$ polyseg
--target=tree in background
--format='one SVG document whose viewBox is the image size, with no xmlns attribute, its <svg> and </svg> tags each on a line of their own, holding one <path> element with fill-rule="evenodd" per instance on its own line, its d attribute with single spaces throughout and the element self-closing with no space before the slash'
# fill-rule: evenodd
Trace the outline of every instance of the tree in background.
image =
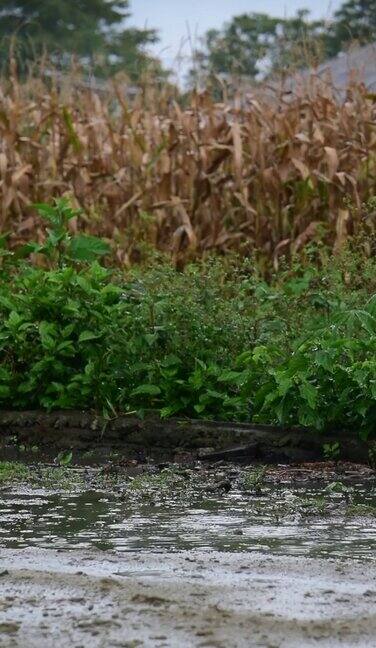
<svg viewBox="0 0 376 648">
<path fill-rule="evenodd" d="M 217 74 L 229 74 L 256 77 L 260 70 L 260 63 L 268 51 L 275 36 L 278 25 L 278 19 L 272 18 L 265 14 L 253 13 L 234 17 L 231 22 L 225 24 L 222 30 L 210 30 L 206 33 L 203 43 L 204 49 L 196 53 L 197 61 L 204 72 L 213 72 Z"/>
<path fill-rule="evenodd" d="M 279 72 L 297 69 L 307 65 L 314 65 L 318 63 L 325 57 L 327 49 L 328 32 L 327 27 L 325 22 L 321 20 L 309 20 L 310 11 L 302 8 L 291 18 L 281 20 L 274 48 L 270 53 L 270 70 Z"/>
<path fill-rule="evenodd" d="M 211 74 L 236 77 L 241 76 L 256 79 L 277 71 L 287 71 L 319 63 L 329 57 L 334 56 L 355 40 L 361 44 L 376 41 L 376 0 L 346 0 L 334 15 L 333 20 L 329 23 L 323 20 L 312 21 L 309 17 L 309 11 L 301 10 L 292 18 L 276 18 L 263 14 L 253 13 L 236 16 L 220 30 L 209 30 L 204 37 L 201 48 L 195 53 L 193 70 L 190 75 L 192 81 L 206 80 Z"/>
<path fill-rule="evenodd" d="M 317 59 L 325 45 L 325 30 L 323 21 L 308 21 L 309 11 L 301 10 L 291 19 L 274 18 L 264 14 L 257 13 L 245 14 L 235 17 L 220 30 L 209 30 L 203 38 L 203 49 L 197 51 L 195 55 L 195 69 L 197 78 L 210 74 L 240 76 L 255 78 L 264 75 L 267 71 L 284 69 L 294 66 L 301 66 L 303 57 L 305 61 Z"/>
<path fill-rule="evenodd" d="M 94 71 L 99 69 L 107 73 L 113 73 L 121 69 L 126 71 L 134 80 L 151 61 L 144 48 L 157 40 L 156 31 L 124 28 L 123 23 L 130 17 L 128 0 L 0 0 L 0 55 L 3 63 L 7 60 L 11 40 L 22 64 L 35 60 L 43 54 L 49 55 L 55 63 L 63 66 L 70 61 L 73 55 L 81 62 L 89 65 Z"/>
<path fill-rule="evenodd" d="M 335 12 L 330 45 L 330 54 L 336 54 L 348 44 L 355 41 L 362 45 L 376 41 L 376 0 L 348 0 Z"/>
</svg>

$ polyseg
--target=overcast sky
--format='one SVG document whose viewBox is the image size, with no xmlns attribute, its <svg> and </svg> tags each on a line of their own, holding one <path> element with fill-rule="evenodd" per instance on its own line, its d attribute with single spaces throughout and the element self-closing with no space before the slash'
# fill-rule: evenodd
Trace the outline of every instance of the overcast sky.
<svg viewBox="0 0 376 648">
<path fill-rule="evenodd" d="M 131 0 L 132 24 L 141 27 L 148 26 L 158 29 L 161 41 L 155 50 L 168 66 L 172 65 L 183 45 L 183 52 L 186 57 L 190 50 L 188 34 L 194 41 L 208 29 L 214 27 L 219 27 L 234 15 L 249 12 L 261 12 L 276 16 L 292 16 L 299 8 L 312 6 L 312 17 L 329 18 L 342 2 L 338 0 L 315 0 L 311 3 L 306 0 L 289 0 L 285 2 L 278 0 Z"/>
</svg>

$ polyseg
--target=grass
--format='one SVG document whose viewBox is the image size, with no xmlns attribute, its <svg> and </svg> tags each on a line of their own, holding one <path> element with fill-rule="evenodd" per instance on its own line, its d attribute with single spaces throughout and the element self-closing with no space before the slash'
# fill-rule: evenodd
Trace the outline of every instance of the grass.
<svg viewBox="0 0 376 648">
<path fill-rule="evenodd" d="M 185 507 L 195 502 L 222 499 L 225 495 L 219 486 L 227 469 L 222 466 L 213 470 L 182 468 L 174 465 L 155 473 L 146 472 L 135 477 L 131 477 L 121 467 L 113 473 L 93 469 L 89 476 L 86 469 L 73 470 L 68 468 L 44 466 L 30 466 L 17 462 L 0 462 L 0 487 L 24 485 L 29 489 L 43 489 L 54 493 L 58 491 L 83 492 L 88 489 L 113 493 L 123 501 L 130 505 L 167 505 L 171 498 Z M 376 508 L 373 502 L 358 502 L 359 496 L 355 483 L 352 487 L 338 481 L 330 483 L 313 492 L 305 493 L 289 486 L 281 491 L 280 486 L 266 477 L 266 466 L 262 466 L 255 468 L 243 468 L 233 482 L 233 488 L 242 492 L 247 502 L 247 507 L 256 518 L 270 516 L 277 521 L 298 515 L 303 519 L 339 515 L 351 518 L 373 518 L 376 514 Z"/>
<path fill-rule="evenodd" d="M 84 471 L 72 470 L 63 467 L 39 466 L 28 465 L 22 462 L 12 461 L 0 461 L 0 486 L 12 486 L 16 484 L 24 484 L 31 487 L 60 490 L 77 490 L 81 489 L 86 485 Z"/>
<path fill-rule="evenodd" d="M 376 506 L 367 504 L 353 504 L 348 507 L 346 511 L 346 515 L 350 517 L 376 517 Z"/>
<path fill-rule="evenodd" d="M 27 481 L 30 477 L 30 469 L 25 464 L 14 462 L 0 461 L 0 485 L 4 485 L 8 483 L 21 482 Z"/>
<path fill-rule="evenodd" d="M 261 493 L 263 487 L 265 482 L 264 480 L 267 470 L 267 466 L 259 466 L 261 467 L 252 468 L 244 471 L 242 475 L 240 484 L 242 489 L 246 491 L 251 491 L 257 493 Z"/>
<path fill-rule="evenodd" d="M 174 492 L 180 488 L 185 488 L 187 484 L 185 479 L 177 472 L 171 469 L 165 469 L 160 472 L 155 474 L 144 474 L 132 478 L 128 478 L 127 489 L 131 492 L 153 493 L 154 492 L 158 494 L 164 493 L 166 494 Z"/>
</svg>

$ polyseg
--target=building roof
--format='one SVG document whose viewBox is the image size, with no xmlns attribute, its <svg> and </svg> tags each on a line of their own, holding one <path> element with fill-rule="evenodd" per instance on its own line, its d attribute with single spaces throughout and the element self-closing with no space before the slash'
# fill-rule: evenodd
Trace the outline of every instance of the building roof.
<svg viewBox="0 0 376 648">
<path fill-rule="evenodd" d="M 321 77 L 329 73 L 334 85 L 339 91 L 343 91 L 348 85 L 350 81 L 355 80 L 363 82 L 370 91 L 376 91 L 376 43 L 372 43 L 362 47 L 351 48 L 348 52 L 342 52 L 335 57 L 318 66 L 315 73 Z"/>
</svg>

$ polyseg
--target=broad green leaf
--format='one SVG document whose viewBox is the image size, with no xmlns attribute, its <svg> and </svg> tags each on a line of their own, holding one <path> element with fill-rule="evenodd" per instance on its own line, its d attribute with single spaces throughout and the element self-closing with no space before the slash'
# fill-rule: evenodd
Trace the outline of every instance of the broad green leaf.
<svg viewBox="0 0 376 648">
<path fill-rule="evenodd" d="M 39 332 L 42 344 L 45 349 L 50 350 L 54 349 L 56 342 L 56 327 L 53 323 L 42 321 L 39 325 Z"/>
<path fill-rule="evenodd" d="M 43 203 L 35 203 L 31 205 L 34 209 L 36 209 L 39 214 L 40 215 L 48 220 L 54 224 L 58 222 L 58 216 L 56 208 L 52 205 L 47 204 Z"/>
<path fill-rule="evenodd" d="M 278 393 L 281 397 L 282 396 L 286 395 L 287 393 L 294 384 L 294 380 L 290 376 L 281 374 L 276 376 L 277 381 L 278 385 L 277 390 L 278 388 Z"/>
<path fill-rule="evenodd" d="M 57 348 L 57 352 L 65 356 L 71 357 L 76 354 L 75 353 L 75 348 L 73 343 L 70 339 L 59 344 Z"/>
<path fill-rule="evenodd" d="M 11 393 L 10 387 L 7 385 L 1 385 L 0 383 L 0 398 L 7 398 Z"/>
<path fill-rule="evenodd" d="M 303 382 L 299 388 L 300 393 L 304 399 L 313 410 L 317 403 L 317 397 L 318 395 L 317 390 L 314 386 L 307 382 Z"/>
<path fill-rule="evenodd" d="M 156 396 L 160 395 L 161 391 L 159 387 L 155 385 L 151 384 L 143 384 L 145 385 L 141 385 L 135 389 L 131 392 L 131 396 L 143 395 Z"/>
<path fill-rule="evenodd" d="M 20 316 L 18 312 L 14 311 L 12 311 L 9 316 L 7 323 L 9 328 L 13 330 L 17 330 L 23 322 L 24 321 L 22 317 L 23 316 Z"/>
<path fill-rule="evenodd" d="M 89 341 L 92 340 L 97 339 L 101 337 L 101 334 L 97 334 L 91 331 L 87 330 L 81 333 L 78 339 L 79 342 Z"/>
<path fill-rule="evenodd" d="M 161 418 L 167 418 L 179 411 L 179 405 L 181 404 L 175 404 L 163 408 L 160 410 L 160 414 Z"/>
<path fill-rule="evenodd" d="M 62 337 L 65 338 L 69 338 L 73 332 L 75 327 L 75 324 L 70 324 L 66 326 L 65 326 L 61 333 Z"/>
<path fill-rule="evenodd" d="M 76 281 L 79 286 L 87 293 L 89 294 L 89 293 L 93 292 L 93 288 L 90 282 L 85 277 L 81 276 L 77 276 Z"/>
<path fill-rule="evenodd" d="M 7 309 L 11 311 L 15 309 L 16 308 L 16 304 L 9 298 L 4 296 L 0 296 L 0 305 Z"/>
<path fill-rule="evenodd" d="M 63 451 L 58 454 L 55 460 L 56 463 L 61 466 L 65 466 L 69 465 L 72 461 L 73 456 L 73 452 L 69 450 L 70 451 Z"/>
<path fill-rule="evenodd" d="M 110 251 L 110 246 L 98 237 L 86 235 L 76 235 L 71 241 L 69 249 L 69 255 L 73 261 L 90 262 L 109 253 Z"/>
</svg>

